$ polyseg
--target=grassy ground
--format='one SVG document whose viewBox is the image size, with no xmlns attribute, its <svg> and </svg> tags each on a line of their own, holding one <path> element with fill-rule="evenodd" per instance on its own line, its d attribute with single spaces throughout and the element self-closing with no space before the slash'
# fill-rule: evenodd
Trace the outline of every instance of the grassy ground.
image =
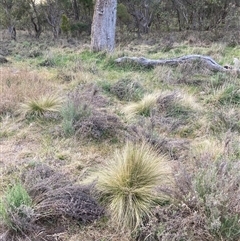
<svg viewBox="0 0 240 241">
<path fill-rule="evenodd" d="M 130 65 L 118 66 L 113 60 L 122 56 L 143 56 L 149 58 L 168 58 L 191 54 L 208 55 L 222 65 L 233 65 L 233 59 L 240 56 L 240 45 L 231 47 L 226 43 L 207 43 L 196 40 L 173 42 L 167 50 L 162 39 L 152 41 L 146 40 L 130 42 L 124 46 L 120 44 L 112 55 L 91 52 L 88 43 L 61 41 L 57 43 L 30 40 L 23 37 L 16 42 L 10 42 L 3 40 L 2 45 L 7 53 L 8 63 L 0 66 L 0 153 L 0 192 L 3 198 L 7 189 L 20 179 L 25 171 L 40 164 L 46 165 L 61 173 L 78 184 L 84 183 L 92 173 L 102 167 L 107 161 L 112 159 L 113 153 L 123 147 L 126 141 L 146 142 L 158 153 L 168 160 L 168 164 L 173 170 L 173 175 L 179 172 L 181 165 L 196 176 L 195 180 L 215 163 L 227 161 L 239 165 L 240 153 L 240 78 L 234 73 L 213 73 L 194 64 L 175 67 L 161 66 L 151 69 Z M 179 235 L 182 239 L 166 235 L 167 229 L 170 234 L 170 226 L 159 225 L 165 222 L 160 219 L 150 222 L 149 227 L 143 225 L 138 236 L 117 229 L 117 225 L 108 214 L 99 220 L 87 225 L 80 225 L 75 221 L 61 220 L 64 224 L 62 229 L 58 230 L 53 220 L 49 220 L 43 232 L 45 236 L 35 233 L 35 240 L 66 240 L 142 240 L 151 236 L 153 240 L 239 240 L 239 234 L 235 232 L 225 236 L 222 234 L 228 232 L 216 228 L 216 234 L 212 231 L 197 232 L 190 238 Z M 218 220 L 223 213 L 219 216 L 207 216 L 208 220 Z M 240 211 L 238 207 L 234 214 L 237 220 Z M 2 235 L 8 230 L 3 223 Z M 173 199 L 178 201 L 175 195 L 169 195 Z M 182 212 L 178 216 L 185 220 Z M 235 226 L 232 218 L 230 227 Z M 195 224 L 196 231 L 201 229 Z M 12 240 L 21 240 L 20 236 Z M 235 172 L 235 179 L 240 177 Z M 168 214 L 170 221 L 173 215 Z M 166 213 L 159 212 L 163 217 Z M 205 212 L 200 207 L 199 212 Z M 175 228 L 182 229 L 177 224 Z"/>
</svg>

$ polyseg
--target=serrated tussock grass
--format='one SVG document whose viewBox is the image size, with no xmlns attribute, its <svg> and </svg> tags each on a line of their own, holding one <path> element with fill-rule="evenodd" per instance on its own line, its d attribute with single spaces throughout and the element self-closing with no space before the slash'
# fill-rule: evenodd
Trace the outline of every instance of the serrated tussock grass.
<svg viewBox="0 0 240 241">
<path fill-rule="evenodd" d="M 113 157 L 113 159 L 104 166 L 98 174 L 98 180 L 96 186 L 100 194 L 100 199 L 106 206 L 111 214 L 111 218 L 117 223 L 118 227 L 127 228 L 134 231 L 142 222 L 143 218 L 151 216 L 151 208 L 156 204 L 158 197 L 155 188 L 160 185 L 168 183 L 170 179 L 171 171 L 170 164 L 166 162 L 165 157 L 159 155 L 145 143 L 141 144 L 135 144 L 128 142 L 122 149 L 117 151 Z"/>
<path fill-rule="evenodd" d="M 21 111 L 25 116 L 29 114 L 29 115 L 33 115 L 39 117 L 44 115 L 44 113 L 49 112 L 58 112 L 60 111 L 63 100 L 62 98 L 55 95 L 50 95 L 46 96 L 43 96 L 35 99 L 35 98 L 30 99 L 21 105 Z"/>
<path fill-rule="evenodd" d="M 130 120 L 134 119 L 137 115 L 148 116 L 150 116 L 151 111 L 156 104 L 158 99 L 159 95 L 158 93 L 154 93 L 146 95 L 139 101 L 130 103 L 123 108 L 123 112 L 126 116 L 127 119 Z"/>
</svg>

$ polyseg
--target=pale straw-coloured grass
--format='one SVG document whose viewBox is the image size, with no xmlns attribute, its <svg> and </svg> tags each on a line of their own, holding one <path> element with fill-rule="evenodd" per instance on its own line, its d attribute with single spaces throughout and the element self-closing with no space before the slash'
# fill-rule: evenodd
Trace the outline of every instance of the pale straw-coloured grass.
<svg viewBox="0 0 240 241">
<path fill-rule="evenodd" d="M 98 178 L 96 186 L 100 194 L 101 199 L 111 214 L 111 218 L 116 222 L 119 228 L 128 228 L 132 230 L 136 229 L 142 222 L 143 217 L 151 216 L 151 209 L 160 196 L 156 195 L 156 187 L 163 184 L 169 183 L 171 172 L 170 163 L 167 162 L 164 156 L 159 155 L 150 147 L 146 144 L 137 144 L 127 143 L 122 149 L 117 151 L 110 162 L 101 168 L 97 174 Z"/>
<path fill-rule="evenodd" d="M 47 112 L 59 112 L 61 108 L 63 100 L 64 99 L 60 97 L 55 95 L 50 95 L 48 96 L 42 96 L 38 98 L 35 98 L 27 100 L 26 102 L 21 105 L 21 109 L 20 112 L 24 115 L 30 114 L 31 115 L 38 116 L 42 116 Z"/>
<path fill-rule="evenodd" d="M 154 93 L 146 95 L 145 95 L 141 101 L 135 102 L 130 103 L 124 107 L 122 112 L 123 112 L 128 120 L 130 120 L 134 119 L 137 115 L 148 116 L 149 116 L 152 109 L 156 104 L 159 96 L 159 93 Z"/>
</svg>

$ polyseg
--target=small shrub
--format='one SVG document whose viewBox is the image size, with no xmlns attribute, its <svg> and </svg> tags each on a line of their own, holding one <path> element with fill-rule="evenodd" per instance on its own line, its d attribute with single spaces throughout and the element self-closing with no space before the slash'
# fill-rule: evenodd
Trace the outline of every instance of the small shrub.
<svg viewBox="0 0 240 241">
<path fill-rule="evenodd" d="M 239 172 L 239 161 L 226 159 L 221 159 L 214 161 L 205 154 L 198 161 L 195 166 L 195 170 L 188 171 L 183 165 L 178 165 L 174 173 L 176 186 L 172 189 L 165 190 L 172 199 L 171 205 L 159 206 L 155 211 L 155 219 L 150 220 L 142 229 L 139 240 L 159 240 L 163 241 L 172 240 L 176 241 L 185 240 L 201 240 L 212 241 L 216 240 L 233 241 L 238 241 L 240 237 L 240 225 L 239 220 L 240 216 L 239 201 L 240 203 Z"/>
<path fill-rule="evenodd" d="M 185 119 L 189 118 L 189 114 L 193 112 L 192 111 L 189 107 L 188 109 L 187 107 L 180 104 L 175 104 L 175 105 L 168 109 L 166 113 L 166 117 L 170 117 L 174 118 Z"/>
<path fill-rule="evenodd" d="M 110 114 L 104 111 L 92 110 L 90 114 L 87 116 L 85 116 L 78 121 L 76 123 L 74 126 L 76 133 L 77 136 L 82 139 L 99 140 L 110 138 L 115 138 L 119 136 L 121 128 L 123 130 L 123 126 L 117 115 Z"/>
<path fill-rule="evenodd" d="M 94 199 L 91 195 L 91 190 L 93 187 L 93 185 L 85 186 L 81 186 L 77 184 L 67 176 L 62 173 L 56 171 L 49 167 L 45 165 L 37 164 L 26 171 L 22 177 L 27 190 L 32 199 L 35 204 L 34 209 L 37 215 L 38 222 L 47 220 L 52 219 L 59 220 L 63 217 L 68 218 L 72 218 L 82 223 L 89 223 L 94 221 L 100 218 L 103 214 L 103 210 L 100 206 Z"/>
<path fill-rule="evenodd" d="M 70 22 L 68 18 L 65 14 L 63 14 L 61 20 L 61 29 L 64 34 L 68 35 L 68 33 L 70 30 Z"/>
<path fill-rule="evenodd" d="M 47 58 L 47 59 L 43 61 L 40 63 L 39 62 L 39 66 L 44 67 L 54 67 L 56 64 L 53 58 Z"/>
<path fill-rule="evenodd" d="M 66 103 L 62 108 L 60 112 L 63 119 L 62 121 L 62 125 L 63 131 L 65 135 L 65 136 L 69 136 L 73 135 L 75 131 L 73 126 L 74 120 L 76 117 L 76 111 L 73 104 L 71 103 Z"/>
<path fill-rule="evenodd" d="M 175 160 L 185 160 L 187 157 L 189 153 L 189 144 L 190 144 L 189 140 L 188 140 L 184 138 L 169 138 L 163 135 L 159 135 L 159 133 L 155 131 L 153 124 L 150 122 L 146 123 L 145 121 L 141 120 L 140 121 L 140 122 L 136 124 L 136 123 L 129 125 L 127 130 L 128 132 L 128 138 L 133 141 L 136 142 L 146 142 L 150 145 L 154 147 L 157 151 L 166 155 L 169 156 L 170 159 Z"/>
<path fill-rule="evenodd" d="M 89 138 L 91 139 L 98 140 L 107 138 L 111 137 L 115 138 L 119 134 L 120 134 L 119 130 L 123 127 L 121 122 L 117 116 L 109 113 L 102 108 L 107 105 L 108 101 L 99 93 L 99 89 L 93 85 L 87 85 L 85 86 L 81 86 L 72 92 L 68 96 L 68 101 L 63 107 L 61 113 L 63 120 L 62 124 L 65 135 L 71 135 L 75 134 L 79 139 L 85 139 Z"/>
<path fill-rule="evenodd" d="M 0 203 L 0 216 L 4 225 L 11 231 L 16 232 L 24 233 L 29 231 L 32 230 L 33 226 L 34 216 L 34 212 L 32 206 L 32 200 L 31 198 L 24 187 L 23 187 L 21 183 L 16 183 L 10 188 L 5 192 L 5 194 Z"/>
<path fill-rule="evenodd" d="M 39 117 L 44 115 L 47 112 L 59 112 L 60 110 L 63 99 L 59 97 L 52 95 L 48 95 L 50 96 L 43 96 L 37 99 L 31 99 L 27 101 L 21 105 L 21 110 L 25 116 L 28 115 L 35 116 Z"/>
<path fill-rule="evenodd" d="M 178 92 L 172 92 L 166 91 L 159 94 L 156 106 L 153 110 L 151 118 L 153 125 L 158 129 L 179 135 L 181 137 L 192 137 L 195 135 L 195 131 L 199 128 L 198 123 L 195 121 L 199 111 L 199 115 L 202 111 L 202 107 L 197 101 L 196 103 L 195 97 L 191 95 Z"/>
<path fill-rule="evenodd" d="M 126 6 L 123 4 L 121 3 L 117 5 L 117 16 L 118 18 L 122 23 L 126 25 L 130 25 L 131 21 L 131 16 L 128 11 Z"/>
<path fill-rule="evenodd" d="M 157 200 L 155 190 L 155 188 L 159 185 L 167 182 L 170 174 L 170 169 L 163 156 L 158 156 L 150 147 L 145 144 L 140 145 L 136 144 L 127 143 L 125 147 L 120 151 L 116 152 L 112 161 L 102 168 L 98 174 L 98 179 L 96 187 L 100 194 L 101 200 L 109 210 L 112 220 L 116 221 L 119 227 L 128 228 L 133 230 L 141 224 L 144 217 L 151 216 L 151 208 L 156 204 Z"/>
<path fill-rule="evenodd" d="M 70 23 L 70 30 L 72 35 L 76 37 L 76 36 L 80 36 L 83 32 L 87 32 L 85 33 L 90 34 L 91 30 L 91 24 L 87 23 L 79 22 L 75 23 Z"/>
<path fill-rule="evenodd" d="M 28 54 L 28 57 L 32 58 L 36 58 L 43 55 L 42 51 L 38 48 L 33 48 L 35 49 L 31 49 Z"/>
<path fill-rule="evenodd" d="M 238 109 L 233 107 L 225 106 L 224 106 L 220 108 L 214 108 L 213 111 L 210 111 L 207 113 L 208 123 L 209 130 L 215 135 L 219 135 L 219 133 L 223 132 L 227 132 L 228 130 L 240 132 L 240 114 Z"/>
<path fill-rule="evenodd" d="M 62 125 L 64 133 L 66 136 L 70 136 L 74 134 L 75 132 L 75 126 L 76 122 L 80 120 L 80 119 L 90 115 L 90 110 L 85 104 L 84 106 L 80 105 L 76 105 L 76 101 L 74 104 L 73 100 L 70 100 L 64 104 L 60 112 L 63 119 L 62 121 Z"/>
<path fill-rule="evenodd" d="M 143 88 L 138 82 L 127 79 L 121 79 L 111 86 L 110 91 L 112 93 L 116 95 L 119 100 L 133 101 L 137 101 L 141 99 L 144 91 Z"/>
</svg>

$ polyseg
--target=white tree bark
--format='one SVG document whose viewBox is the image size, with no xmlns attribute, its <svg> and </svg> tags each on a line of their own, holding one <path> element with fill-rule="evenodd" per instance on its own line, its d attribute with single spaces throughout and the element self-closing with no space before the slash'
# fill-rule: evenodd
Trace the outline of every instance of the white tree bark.
<svg viewBox="0 0 240 241">
<path fill-rule="evenodd" d="M 91 32 L 91 49 L 94 51 L 106 51 L 110 52 L 114 50 L 115 42 L 115 36 L 116 20 L 117 0 L 97 0 L 95 5 L 94 12 L 92 27 Z"/>
</svg>

